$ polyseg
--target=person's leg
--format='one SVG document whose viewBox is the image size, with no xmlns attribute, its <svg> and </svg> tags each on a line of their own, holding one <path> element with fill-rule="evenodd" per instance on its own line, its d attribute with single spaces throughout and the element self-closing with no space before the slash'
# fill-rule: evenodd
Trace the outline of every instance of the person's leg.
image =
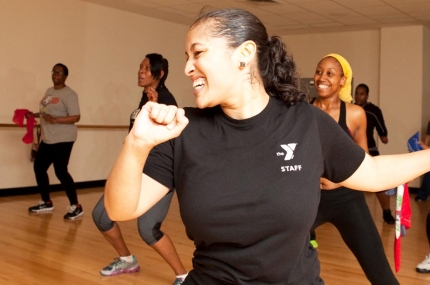
<svg viewBox="0 0 430 285">
<path fill-rule="evenodd" d="M 383 219 L 385 223 L 390 224 L 395 224 L 395 218 L 392 216 L 390 206 L 390 196 L 386 195 L 386 191 L 383 191 L 375 193 L 377 197 L 383 211 Z"/>
<path fill-rule="evenodd" d="M 310 238 L 311 242 L 312 240 L 316 240 L 316 234 L 315 230 L 311 230 L 310 234 Z"/>
<path fill-rule="evenodd" d="M 71 176 L 68 171 L 68 165 L 72 149 L 74 142 L 64 142 L 55 144 L 55 149 L 54 153 L 55 155 L 53 163 L 56 176 L 60 180 L 61 184 L 65 189 L 66 194 L 69 200 L 70 205 L 68 212 L 64 215 L 64 219 L 73 220 L 84 214 L 82 207 L 78 202 L 77 194 L 73 178 Z"/>
<path fill-rule="evenodd" d="M 430 194 L 430 172 L 428 172 L 423 175 L 422 183 L 419 191 L 416 197 L 415 198 L 416 201 L 425 201 L 428 197 Z"/>
<path fill-rule="evenodd" d="M 117 223 L 111 220 L 107 214 L 104 204 L 104 196 L 103 194 L 99 201 L 94 208 L 92 212 L 93 221 L 99 230 L 105 238 L 112 246 L 116 251 L 120 257 L 118 260 L 111 263 L 100 271 L 101 274 L 106 276 L 117 275 L 123 273 L 129 273 L 136 272 L 140 270 L 140 268 L 135 257 L 131 255 L 131 254 L 123 238 L 120 228 Z"/>
<path fill-rule="evenodd" d="M 384 190 L 386 191 L 377 192 L 375 193 L 377 197 L 383 211 L 383 219 L 385 223 L 390 224 L 395 224 L 395 218 L 392 216 L 390 206 L 390 196 L 385 194 L 388 191 Z M 377 150 L 368 151 L 371 156 L 379 156 L 379 151 Z"/>
<path fill-rule="evenodd" d="M 419 273 L 430 273 L 430 254 L 428 254 L 424 260 L 419 264 L 417 265 L 416 270 Z M 427 215 L 426 222 L 426 231 L 427 239 L 430 246 L 430 210 Z"/>
<path fill-rule="evenodd" d="M 429 245 L 430 247 L 430 210 L 427 215 L 426 222 L 426 232 Z"/>
<path fill-rule="evenodd" d="M 42 202 L 37 205 L 28 208 L 29 212 L 37 213 L 42 212 L 51 211 L 54 209 L 52 201 L 50 200 L 49 185 L 49 177 L 47 171 L 53 161 L 53 158 L 51 150 L 51 145 L 46 144 L 41 142 L 35 159 L 33 167 L 37 184 L 38 190 L 41 195 Z"/>
<path fill-rule="evenodd" d="M 77 194 L 73 178 L 68 171 L 68 165 L 72 149 L 74 142 L 67 142 L 55 144 L 55 157 L 53 163 L 56 176 L 60 180 L 61 184 L 65 189 L 65 191 L 71 205 L 77 205 L 78 201 Z"/>
<path fill-rule="evenodd" d="M 171 267 L 177 276 L 186 275 L 187 272 L 181 261 L 173 243 L 167 235 L 160 230 L 162 223 L 167 215 L 168 211 L 174 191 L 171 191 L 161 200 L 156 204 L 146 213 L 138 218 L 138 225 L 139 233 L 144 241 L 163 257 L 163 258 Z"/>
<path fill-rule="evenodd" d="M 317 215 L 313 224 L 310 231 L 310 242 L 311 246 L 315 249 L 319 247 L 319 245 L 316 239 L 316 228 L 327 222 L 326 218 L 327 210 L 329 210 L 330 209 L 328 200 L 321 199 L 318 208 Z"/>
<path fill-rule="evenodd" d="M 131 254 L 123 238 L 119 225 L 115 222 L 113 222 L 113 226 L 110 230 L 101 232 L 102 234 L 106 239 L 113 247 L 117 252 L 120 257 L 126 257 L 131 255 Z"/>
<path fill-rule="evenodd" d="M 33 166 L 37 183 L 38 189 L 41 194 L 42 201 L 46 202 L 50 201 L 49 186 L 49 177 L 47 173 L 50 166 L 53 162 L 52 149 L 51 145 L 46 144 L 43 142 L 41 142 Z"/>
<path fill-rule="evenodd" d="M 362 268 L 366 276 L 372 285 L 395 285 L 399 284 L 390 266 L 385 253 L 382 241 L 373 220 L 363 195 L 361 199 L 357 199 L 346 201 L 336 208 L 336 214 L 332 215 L 330 222 L 332 222 L 339 231 L 346 244 L 356 257 Z"/>
</svg>

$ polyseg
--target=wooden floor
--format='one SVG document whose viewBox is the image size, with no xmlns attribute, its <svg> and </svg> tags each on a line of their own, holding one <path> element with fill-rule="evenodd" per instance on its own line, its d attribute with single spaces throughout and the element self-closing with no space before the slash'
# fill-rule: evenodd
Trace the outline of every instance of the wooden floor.
<svg viewBox="0 0 430 285">
<path fill-rule="evenodd" d="M 93 223 L 91 213 L 94 206 L 102 194 L 102 188 L 79 190 L 79 199 L 85 209 L 83 217 L 75 221 L 64 221 L 62 216 L 66 213 L 67 199 L 63 191 L 51 194 L 55 209 L 52 214 L 27 214 L 27 208 L 40 200 L 38 195 L 6 197 L 0 198 L 0 243 L 1 247 L 0 260 L 0 284 L 66 284 L 74 285 L 107 284 L 132 285 L 136 284 L 147 285 L 171 285 L 175 276 L 169 266 L 150 248 L 141 239 L 137 232 L 136 221 L 121 222 L 120 227 L 132 253 L 136 255 L 141 266 L 141 272 L 110 277 L 104 277 L 99 274 L 99 270 L 112 261 L 116 254 L 112 247 L 106 242 Z M 322 277 L 328 285 L 360 285 L 369 284 L 356 260 L 341 239 L 336 229 L 329 223 L 317 229 Z M 425 233 L 425 219 L 430 206 L 430 201 L 416 203 L 412 198 L 412 227 L 402 239 L 402 260 L 400 272 L 396 274 L 402 285 L 419 285 L 430 284 L 430 274 L 420 274 L 415 272 L 415 266 L 430 252 Z M 172 202 L 171 208 L 162 229 L 171 237 L 186 268 L 190 270 L 193 245 L 186 237 L 179 215 L 176 196 Z M 388 258 L 393 268 L 394 227 L 383 224 L 381 210 L 374 194 L 366 194 L 368 203 L 382 237 Z M 394 198 L 392 204 L 394 209 Z"/>
</svg>

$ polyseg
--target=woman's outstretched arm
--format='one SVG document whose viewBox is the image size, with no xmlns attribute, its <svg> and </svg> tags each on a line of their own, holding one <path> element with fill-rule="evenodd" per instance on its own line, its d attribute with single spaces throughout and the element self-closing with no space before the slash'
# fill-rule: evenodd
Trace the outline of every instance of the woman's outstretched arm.
<svg viewBox="0 0 430 285">
<path fill-rule="evenodd" d="M 366 153 L 364 159 L 360 166 L 349 178 L 339 184 L 352 189 L 374 192 L 380 191 L 380 189 L 387 189 L 395 187 L 408 182 L 420 176 L 425 173 L 430 171 L 430 149 L 410 153 L 394 155 L 383 155 L 372 157 Z"/>
</svg>

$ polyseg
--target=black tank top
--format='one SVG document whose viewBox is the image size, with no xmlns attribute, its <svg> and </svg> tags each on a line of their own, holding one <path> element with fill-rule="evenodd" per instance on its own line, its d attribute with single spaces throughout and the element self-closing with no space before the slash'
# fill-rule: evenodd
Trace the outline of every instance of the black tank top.
<svg viewBox="0 0 430 285">
<path fill-rule="evenodd" d="M 340 110 L 339 120 L 338 123 L 341 127 L 351 138 L 352 140 L 352 135 L 346 123 L 346 103 L 343 101 L 341 101 Z"/>
<path fill-rule="evenodd" d="M 346 121 L 346 104 L 345 102 L 341 100 L 340 109 L 340 113 L 338 123 L 340 126 L 351 138 L 352 140 L 352 136 L 350 131 L 347 126 Z M 313 98 L 310 102 L 313 106 L 313 104 L 316 99 L 317 98 Z"/>
<path fill-rule="evenodd" d="M 320 204 L 326 201 L 331 201 L 335 200 L 340 203 L 344 201 L 356 199 L 364 199 L 364 194 L 360 191 L 352 190 L 348 188 L 342 186 L 333 190 L 321 190 L 321 197 Z M 341 101 L 340 108 L 340 112 L 338 124 L 352 139 L 351 133 L 347 126 L 346 119 L 346 103 L 343 101 Z M 309 103 L 314 104 L 315 98 Z"/>
</svg>

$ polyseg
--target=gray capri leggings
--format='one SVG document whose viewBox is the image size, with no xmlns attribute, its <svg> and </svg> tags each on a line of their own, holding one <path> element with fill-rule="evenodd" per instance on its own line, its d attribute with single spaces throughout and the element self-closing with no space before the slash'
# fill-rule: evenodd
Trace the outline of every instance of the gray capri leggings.
<svg viewBox="0 0 430 285">
<path fill-rule="evenodd" d="M 160 230 L 162 222 L 163 222 L 167 214 L 174 192 L 175 191 L 171 191 L 164 197 L 147 212 L 139 217 L 137 220 L 137 224 L 139 233 L 142 239 L 150 246 L 154 244 L 160 240 L 165 234 Z M 92 214 L 93 220 L 98 229 L 102 232 L 106 232 L 113 228 L 115 222 L 111 220 L 107 214 L 104 203 L 104 194 L 94 208 Z"/>
</svg>

